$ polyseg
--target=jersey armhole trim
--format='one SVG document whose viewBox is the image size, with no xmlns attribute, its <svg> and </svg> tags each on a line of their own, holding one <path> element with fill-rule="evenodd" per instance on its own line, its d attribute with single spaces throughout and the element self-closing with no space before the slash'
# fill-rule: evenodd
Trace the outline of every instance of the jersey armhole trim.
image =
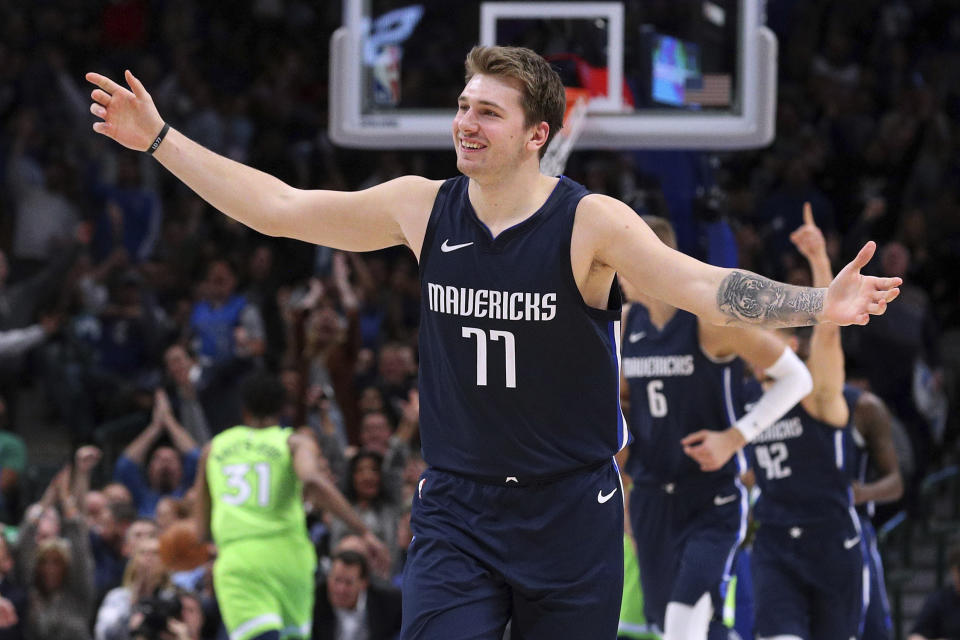
<svg viewBox="0 0 960 640">
<path fill-rule="evenodd" d="M 430 213 L 421 248 L 418 266 L 418 272 L 421 282 L 426 263 L 430 256 L 430 252 L 439 222 L 439 216 L 445 202 L 450 192 L 453 188 L 458 178 L 451 178 L 444 181 L 438 190 Z"/>
<path fill-rule="evenodd" d="M 590 192 L 584 188 L 582 194 L 578 197 L 569 220 L 569 228 L 564 241 L 567 267 L 565 277 L 569 287 L 578 301 L 580 306 L 588 316 L 603 322 L 617 321 L 621 320 L 622 308 L 622 297 L 619 286 L 618 275 L 615 271 L 607 299 L 607 308 L 603 309 L 591 306 L 585 301 L 577 283 L 573 269 L 572 256 L 572 236 L 580 203 Z M 610 304 L 615 302 L 615 308 L 610 308 Z"/>
</svg>

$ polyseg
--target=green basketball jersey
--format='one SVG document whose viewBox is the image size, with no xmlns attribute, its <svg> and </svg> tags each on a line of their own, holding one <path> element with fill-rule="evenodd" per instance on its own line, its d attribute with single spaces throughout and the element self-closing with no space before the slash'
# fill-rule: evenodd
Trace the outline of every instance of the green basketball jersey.
<svg viewBox="0 0 960 640">
<path fill-rule="evenodd" d="M 206 470 L 211 503 L 211 526 L 214 542 L 221 547 L 235 540 L 286 535 L 306 537 L 306 525 L 302 497 L 302 484 L 295 474 L 288 439 L 293 429 L 280 427 L 258 428 L 235 426 L 213 437 L 207 461 Z"/>
</svg>

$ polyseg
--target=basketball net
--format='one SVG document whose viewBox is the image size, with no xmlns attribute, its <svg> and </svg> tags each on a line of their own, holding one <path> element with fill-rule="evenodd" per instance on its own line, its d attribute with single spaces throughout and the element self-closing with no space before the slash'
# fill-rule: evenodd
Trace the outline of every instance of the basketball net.
<svg viewBox="0 0 960 640">
<path fill-rule="evenodd" d="M 557 176 L 563 173 L 567 161 L 582 131 L 586 119 L 589 96 L 587 89 L 571 88 L 567 87 L 566 92 L 566 109 L 563 127 L 553 139 L 540 162 L 541 173 L 550 176 Z"/>
</svg>

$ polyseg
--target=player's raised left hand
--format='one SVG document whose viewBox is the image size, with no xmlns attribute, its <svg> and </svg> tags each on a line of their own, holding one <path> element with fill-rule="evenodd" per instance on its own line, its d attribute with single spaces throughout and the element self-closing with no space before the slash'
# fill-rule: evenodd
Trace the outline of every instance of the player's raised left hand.
<svg viewBox="0 0 960 640">
<path fill-rule="evenodd" d="M 857 256 L 838 273 L 829 286 L 824 300 L 821 320 L 844 326 L 853 324 L 866 325 L 870 315 L 882 315 L 886 310 L 888 304 L 900 294 L 899 285 L 903 283 L 900 277 L 882 277 L 866 276 L 860 273 L 861 269 L 867 265 L 876 251 L 876 243 L 870 240 L 860 251 Z"/>
<path fill-rule="evenodd" d="M 163 127 L 164 123 L 150 95 L 136 77 L 128 69 L 124 75 L 130 90 L 98 73 L 87 73 L 85 78 L 99 88 L 92 90 L 91 96 L 93 103 L 90 107 L 91 112 L 103 121 L 93 124 L 94 131 L 110 138 L 128 148 L 138 151 L 145 151 L 150 147 Z"/>
</svg>

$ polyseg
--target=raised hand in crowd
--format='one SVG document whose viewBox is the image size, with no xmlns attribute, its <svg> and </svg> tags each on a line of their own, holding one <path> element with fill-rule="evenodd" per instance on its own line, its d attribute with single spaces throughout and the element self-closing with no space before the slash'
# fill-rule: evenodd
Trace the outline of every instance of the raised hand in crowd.
<svg viewBox="0 0 960 640">
<path fill-rule="evenodd" d="M 183 427 L 176 418 L 173 412 L 168 395 L 161 387 L 154 391 L 154 403 L 150 423 L 124 450 L 124 455 L 132 461 L 138 464 L 143 464 L 147 453 L 156 440 L 165 433 L 169 436 L 176 449 L 182 453 L 192 451 L 198 446 L 195 440 Z"/>
<path fill-rule="evenodd" d="M 408 398 L 406 402 L 401 402 L 400 405 L 402 410 L 396 431 L 395 436 L 402 441 L 408 444 L 412 441 L 419 431 L 419 420 L 420 410 L 419 393 L 417 389 L 411 389 L 408 393 Z"/>
<path fill-rule="evenodd" d="M 16 625 L 19 621 L 19 619 L 15 608 L 12 602 L 4 597 L 0 596 L 0 629 L 7 629 Z"/>
<path fill-rule="evenodd" d="M 89 491 L 91 483 L 90 481 L 93 469 L 98 465 L 102 458 L 102 453 L 100 449 L 95 446 L 89 445 L 85 445 L 77 450 L 74 457 L 73 474 L 73 480 L 71 490 L 71 497 L 77 506 L 82 505 L 84 498 Z"/>
<path fill-rule="evenodd" d="M 333 254 L 332 261 L 332 278 L 340 297 L 340 301 L 345 312 L 351 312 L 356 311 L 359 307 L 359 298 L 354 288 L 350 282 L 350 270 L 346 254 L 338 251 Z"/>
</svg>

